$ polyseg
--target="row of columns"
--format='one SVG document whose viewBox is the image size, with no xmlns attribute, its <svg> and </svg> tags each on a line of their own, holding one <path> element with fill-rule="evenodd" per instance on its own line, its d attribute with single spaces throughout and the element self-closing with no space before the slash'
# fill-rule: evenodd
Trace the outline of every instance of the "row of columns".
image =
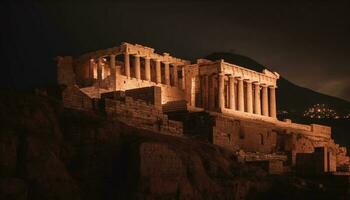
<svg viewBox="0 0 350 200">
<path fill-rule="evenodd" d="M 140 56 L 138 55 L 133 55 L 135 59 L 134 65 L 135 73 L 135 78 L 137 79 L 141 79 L 141 73 Z M 131 77 L 130 68 L 130 56 L 128 53 L 124 53 L 124 57 L 125 75 L 128 79 L 129 78 Z M 145 61 L 145 78 L 147 81 L 151 81 L 151 69 L 150 60 L 152 60 L 148 57 L 144 57 Z M 156 66 L 155 65 L 156 75 L 156 83 L 160 85 L 162 77 L 161 74 L 161 61 L 157 59 L 155 60 Z M 163 62 L 164 64 L 164 68 L 165 84 L 167 85 L 171 85 L 170 80 L 170 63 L 168 62 Z M 173 80 L 174 86 L 179 86 L 178 74 L 177 73 L 178 69 L 178 65 L 173 65 Z M 185 82 L 184 78 L 182 78 L 182 86 L 184 89 L 185 83 Z M 184 67 L 181 68 L 183 77 L 185 73 L 184 71 Z"/>
<path fill-rule="evenodd" d="M 269 116 L 275 118 L 276 118 L 276 99 L 275 86 L 268 86 L 264 84 L 261 85 L 257 82 L 246 81 L 247 84 L 246 95 L 244 95 L 244 80 L 240 78 L 237 78 L 231 75 L 229 78 L 229 100 L 228 104 L 229 109 L 234 109 L 237 107 L 239 111 L 245 112 L 245 106 L 248 113 L 252 113 L 265 116 Z M 219 108 L 225 108 L 225 90 L 224 86 L 225 76 L 224 74 L 218 74 L 218 104 Z M 237 79 L 238 87 L 237 95 L 239 96 L 237 98 L 238 102 L 236 107 L 235 86 L 234 88 L 235 79 Z M 261 97 L 260 94 L 260 87 L 262 87 L 261 92 Z M 254 85 L 254 92 L 253 89 L 253 83 Z M 247 105 L 245 105 L 246 101 Z"/>
<path fill-rule="evenodd" d="M 109 57 L 110 74 L 112 75 L 113 86 L 116 87 L 116 55 L 112 54 Z M 103 64 L 105 60 L 104 56 L 97 59 L 97 79 L 99 84 L 101 84 L 103 77 Z M 124 52 L 124 70 L 126 78 L 131 78 L 130 54 Z M 135 78 L 141 80 L 141 68 L 140 55 L 133 55 L 135 59 L 134 60 L 134 66 Z M 151 81 L 151 58 L 147 57 L 144 57 L 145 63 L 145 68 L 144 73 L 145 80 Z M 157 59 L 155 62 L 155 72 L 156 76 L 155 81 L 157 84 L 161 84 L 162 80 L 161 61 Z M 170 62 L 164 62 L 164 76 L 166 85 L 171 85 L 170 80 Z M 173 65 L 172 71 L 173 75 L 173 86 L 179 87 L 178 69 L 178 65 Z M 182 78 L 182 89 L 186 88 L 185 87 L 185 68 L 181 66 Z M 92 59 L 90 65 L 93 66 L 95 61 Z"/>
</svg>

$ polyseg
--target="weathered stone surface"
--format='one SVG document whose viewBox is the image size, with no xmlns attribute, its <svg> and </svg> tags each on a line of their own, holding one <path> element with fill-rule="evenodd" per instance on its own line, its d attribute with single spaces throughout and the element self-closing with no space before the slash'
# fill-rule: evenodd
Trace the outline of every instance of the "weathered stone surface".
<svg viewBox="0 0 350 200">
<path fill-rule="evenodd" d="M 210 144 L 180 137 L 173 137 L 135 128 L 116 121 L 112 121 L 93 113 L 69 109 L 63 109 L 53 101 L 42 97 L 35 97 L 20 96 L 16 98 L 7 95 L 0 98 L 0 118 L 2 122 L 0 137 L 0 141 L 4 151 L 3 156 L 7 153 L 14 155 L 17 164 L 7 165 L 10 172 L 6 178 L 1 173 L 0 182 L 0 199 L 151 199 L 280 199 L 319 199 L 325 196 L 336 199 L 341 197 L 343 190 L 340 186 L 346 186 L 345 182 L 329 191 L 329 185 L 324 185 L 323 189 L 317 189 L 320 182 L 308 181 L 304 179 L 285 176 L 269 177 L 264 170 L 258 167 L 252 167 L 238 163 L 235 154 L 220 147 Z M 11 158 L 5 157 L 0 164 Z M 13 143 L 17 144 L 15 152 Z M 8 138 L 18 138 L 17 140 Z"/>
</svg>

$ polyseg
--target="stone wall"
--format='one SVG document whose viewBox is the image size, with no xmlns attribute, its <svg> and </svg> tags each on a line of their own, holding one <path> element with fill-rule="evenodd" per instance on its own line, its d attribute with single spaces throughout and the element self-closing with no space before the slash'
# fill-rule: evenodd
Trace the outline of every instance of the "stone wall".
<svg viewBox="0 0 350 200">
<path fill-rule="evenodd" d="M 240 149 L 249 152 L 276 153 L 283 153 L 288 156 L 288 164 L 291 166 L 295 166 L 298 158 L 300 163 L 305 162 L 307 166 L 309 162 L 309 154 L 314 153 L 314 149 L 320 147 L 327 147 L 329 154 L 327 157 L 328 161 L 328 169 L 332 171 L 336 171 L 336 168 L 347 170 L 350 162 L 349 158 L 346 154 L 346 149 L 334 143 L 334 142 L 331 138 L 330 127 L 315 124 L 309 125 L 301 125 L 301 129 L 299 128 L 289 121 L 283 122 L 283 126 L 279 126 L 275 123 L 255 120 L 245 120 L 244 118 L 227 116 L 220 114 L 215 114 L 215 125 L 213 128 L 213 143 L 231 150 L 236 151 Z M 287 123 L 291 126 L 286 126 Z M 309 167 L 314 169 L 314 166 Z M 312 161 L 310 165 L 313 165 Z"/>
<path fill-rule="evenodd" d="M 77 109 L 79 110 L 92 111 L 94 108 L 94 100 L 92 99 L 86 94 L 80 90 L 77 86 L 71 85 L 64 89 L 63 93 L 62 94 L 62 98 L 63 106 L 67 108 Z"/>
<path fill-rule="evenodd" d="M 314 152 L 310 153 L 297 153 L 296 158 L 296 171 L 301 174 L 306 175 L 319 174 L 327 172 L 335 172 L 337 168 L 336 161 L 336 156 L 332 153 L 334 152 L 329 151 L 327 147 L 318 147 L 314 149 Z"/>
<path fill-rule="evenodd" d="M 75 84 L 75 74 L 73 70 L 73 58 L 70 56 L 65 56 L 63 57 L 57 57 L 57 80 L 58 84 L 63 85 L 71 85 Z"/>
<path fill-rule="evenodd" d="M 162 105 L 162 109 L 164 113 L 170 112 L 183 111 L 187 111 L 187 102 L 185 100 L 182 100 L 178 101 L 173 101 L 167 102 L 167 103 Z"/>
<path fill-rule="evenodd" d="M 247 162 L 248 165 L 260 167 L 261 168 L 268 172 L 270 174 L 280 174 L 284 173 L 284 170 L 283 161 L 279 160 L 264 160 L 262 161 L 253 161 Z"/>
<path fill-rule="evenodd" d="M 150 86 L 152 87 L 147 87 L 134 89 L 128 90 L 125 91 L 125 96 L 127 96 L 131 97 L 135 99 L 139 99 L 144 101 L 148 103 L 148 104 L 152 104 L 157 107 L 161 107 L 161 88 L 156 86 Z"/>
<path fill-rule="evenodd" d="M 77 84 L 80 86 L 86 86 L 90 83 L 91 85 L 92 78 L 91 80 L 92 75 L 92 71 L 90 65 L 90 60 L 89 58 L 86 58 L 82 59 L 74 59 L 73 66 L 75 74 Z"/>
<path fill-rule="evenodd" d="M 174 101 L 181 100 L 185 99 L 185 91 L 181 89 L 180 88 L 162 84 L 157 84 L 153 82 L 144 80 L 137 80 L 136 78 L 132 78 L 128 79 L 127 77 L 123 75 L 119 75 L 117 78 L 117 87 L 116 85 L 117 90 L 123 90 L 123 91 L 140 88 L 148 87 L 157 86 L 161 88 L 161 103 L 164 104 L 170 101 Z"/>
<path fill-rule="evenodd" d="M 126 96 L 124 100 L 114 100 L 108 98 L 104 99 L 105 103 L 105 110 L 107 114 L 110 118 L 118 120 L 126 124 L 131 126 L 164 134 L 177 136 L 181 136 L 183 133 L 183 128 L 182 123 L 177 121 L 169 120 L 167 115 L 162 114 L 161 107 L 157 107 L 151 104 L 147 104 L 145 101 L 136 99 Z"/>
<path fill-rule="evenodd" d="M 244 149 L 245 151 L 254 152 L 259 152 L 270 153 L 275 151 L 277 138 L 277 134 L 271 127 L 258 124 L 254 122 L 249 122 L 237 119 L 234 119 L 225 117 L 217 116 L 215 120 L 215 126 L 213 129 L 213 140 L 214 144 L 228 148 L 232 150 Z"/>
</svg>

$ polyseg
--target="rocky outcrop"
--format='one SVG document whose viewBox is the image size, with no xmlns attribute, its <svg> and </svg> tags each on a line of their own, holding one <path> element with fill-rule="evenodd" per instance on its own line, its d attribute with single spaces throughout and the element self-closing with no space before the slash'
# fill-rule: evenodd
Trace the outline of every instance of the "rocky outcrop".
<svg viewBox="0 0 350 200">
<path fill-rule="evenodd" d="M 1 122 L 0 141 L 0 199 L 277 199 L 298 199 L 331 197 L 335 198 L 345 194 L 319 186 L 318 182 L 309 181 L 294 177 L 285 176 L 271 177 L 263 170 L 257 167 L 247 166 L 238 162 L 234 154 L 214 145 L 187 138 L 182 138 L 159 134 L 134 128 L 119 122 L 108 121 L 104 117 L 81 111 L 63 109 L 58 101 L 49 98 L 29 95 L 8 94 L 0 96 L 0 118 Z"/>
</svg>

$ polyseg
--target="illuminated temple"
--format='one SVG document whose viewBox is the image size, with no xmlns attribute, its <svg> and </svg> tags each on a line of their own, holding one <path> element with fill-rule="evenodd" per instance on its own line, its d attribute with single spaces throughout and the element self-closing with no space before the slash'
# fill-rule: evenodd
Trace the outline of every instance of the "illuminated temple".
<svg viewBox="0 0 350 200">
<path fill-rule="evenodd" d="M 294 123 L 290 120 L 279 121 L 276 116 L 276 91 L 279 74 L 266 69 L 261 72 L 255 71 L 220 60 L 213 61 L 199 58 L 196 63 L 175 57 L 167 53 L 157 54 L 154 49 L 136 44 L 123 43 L 120 46 L 88 53 L 78 57 L 64 56 L 57 58 L 58 83 L 64 87 L 62 95 L 63 104 L 67 108 L 99 113 L 104 113 L 109 119 L 120 121 L 131 126 L 163 134 L 187 138 L 195 136 L 222 147 L 235 152 L 241 161 L 249 164 L 263 166 L 271 173 L 278 174 L 293 171 L 304 174 L 323 173 L 328 172 L 332 173 L 349 172 L 349 159 L 345 148 L 335 143 L 331 136 L 331 128 L 326 126 L 314 124 L 308 125 Z"/>
</svg>

